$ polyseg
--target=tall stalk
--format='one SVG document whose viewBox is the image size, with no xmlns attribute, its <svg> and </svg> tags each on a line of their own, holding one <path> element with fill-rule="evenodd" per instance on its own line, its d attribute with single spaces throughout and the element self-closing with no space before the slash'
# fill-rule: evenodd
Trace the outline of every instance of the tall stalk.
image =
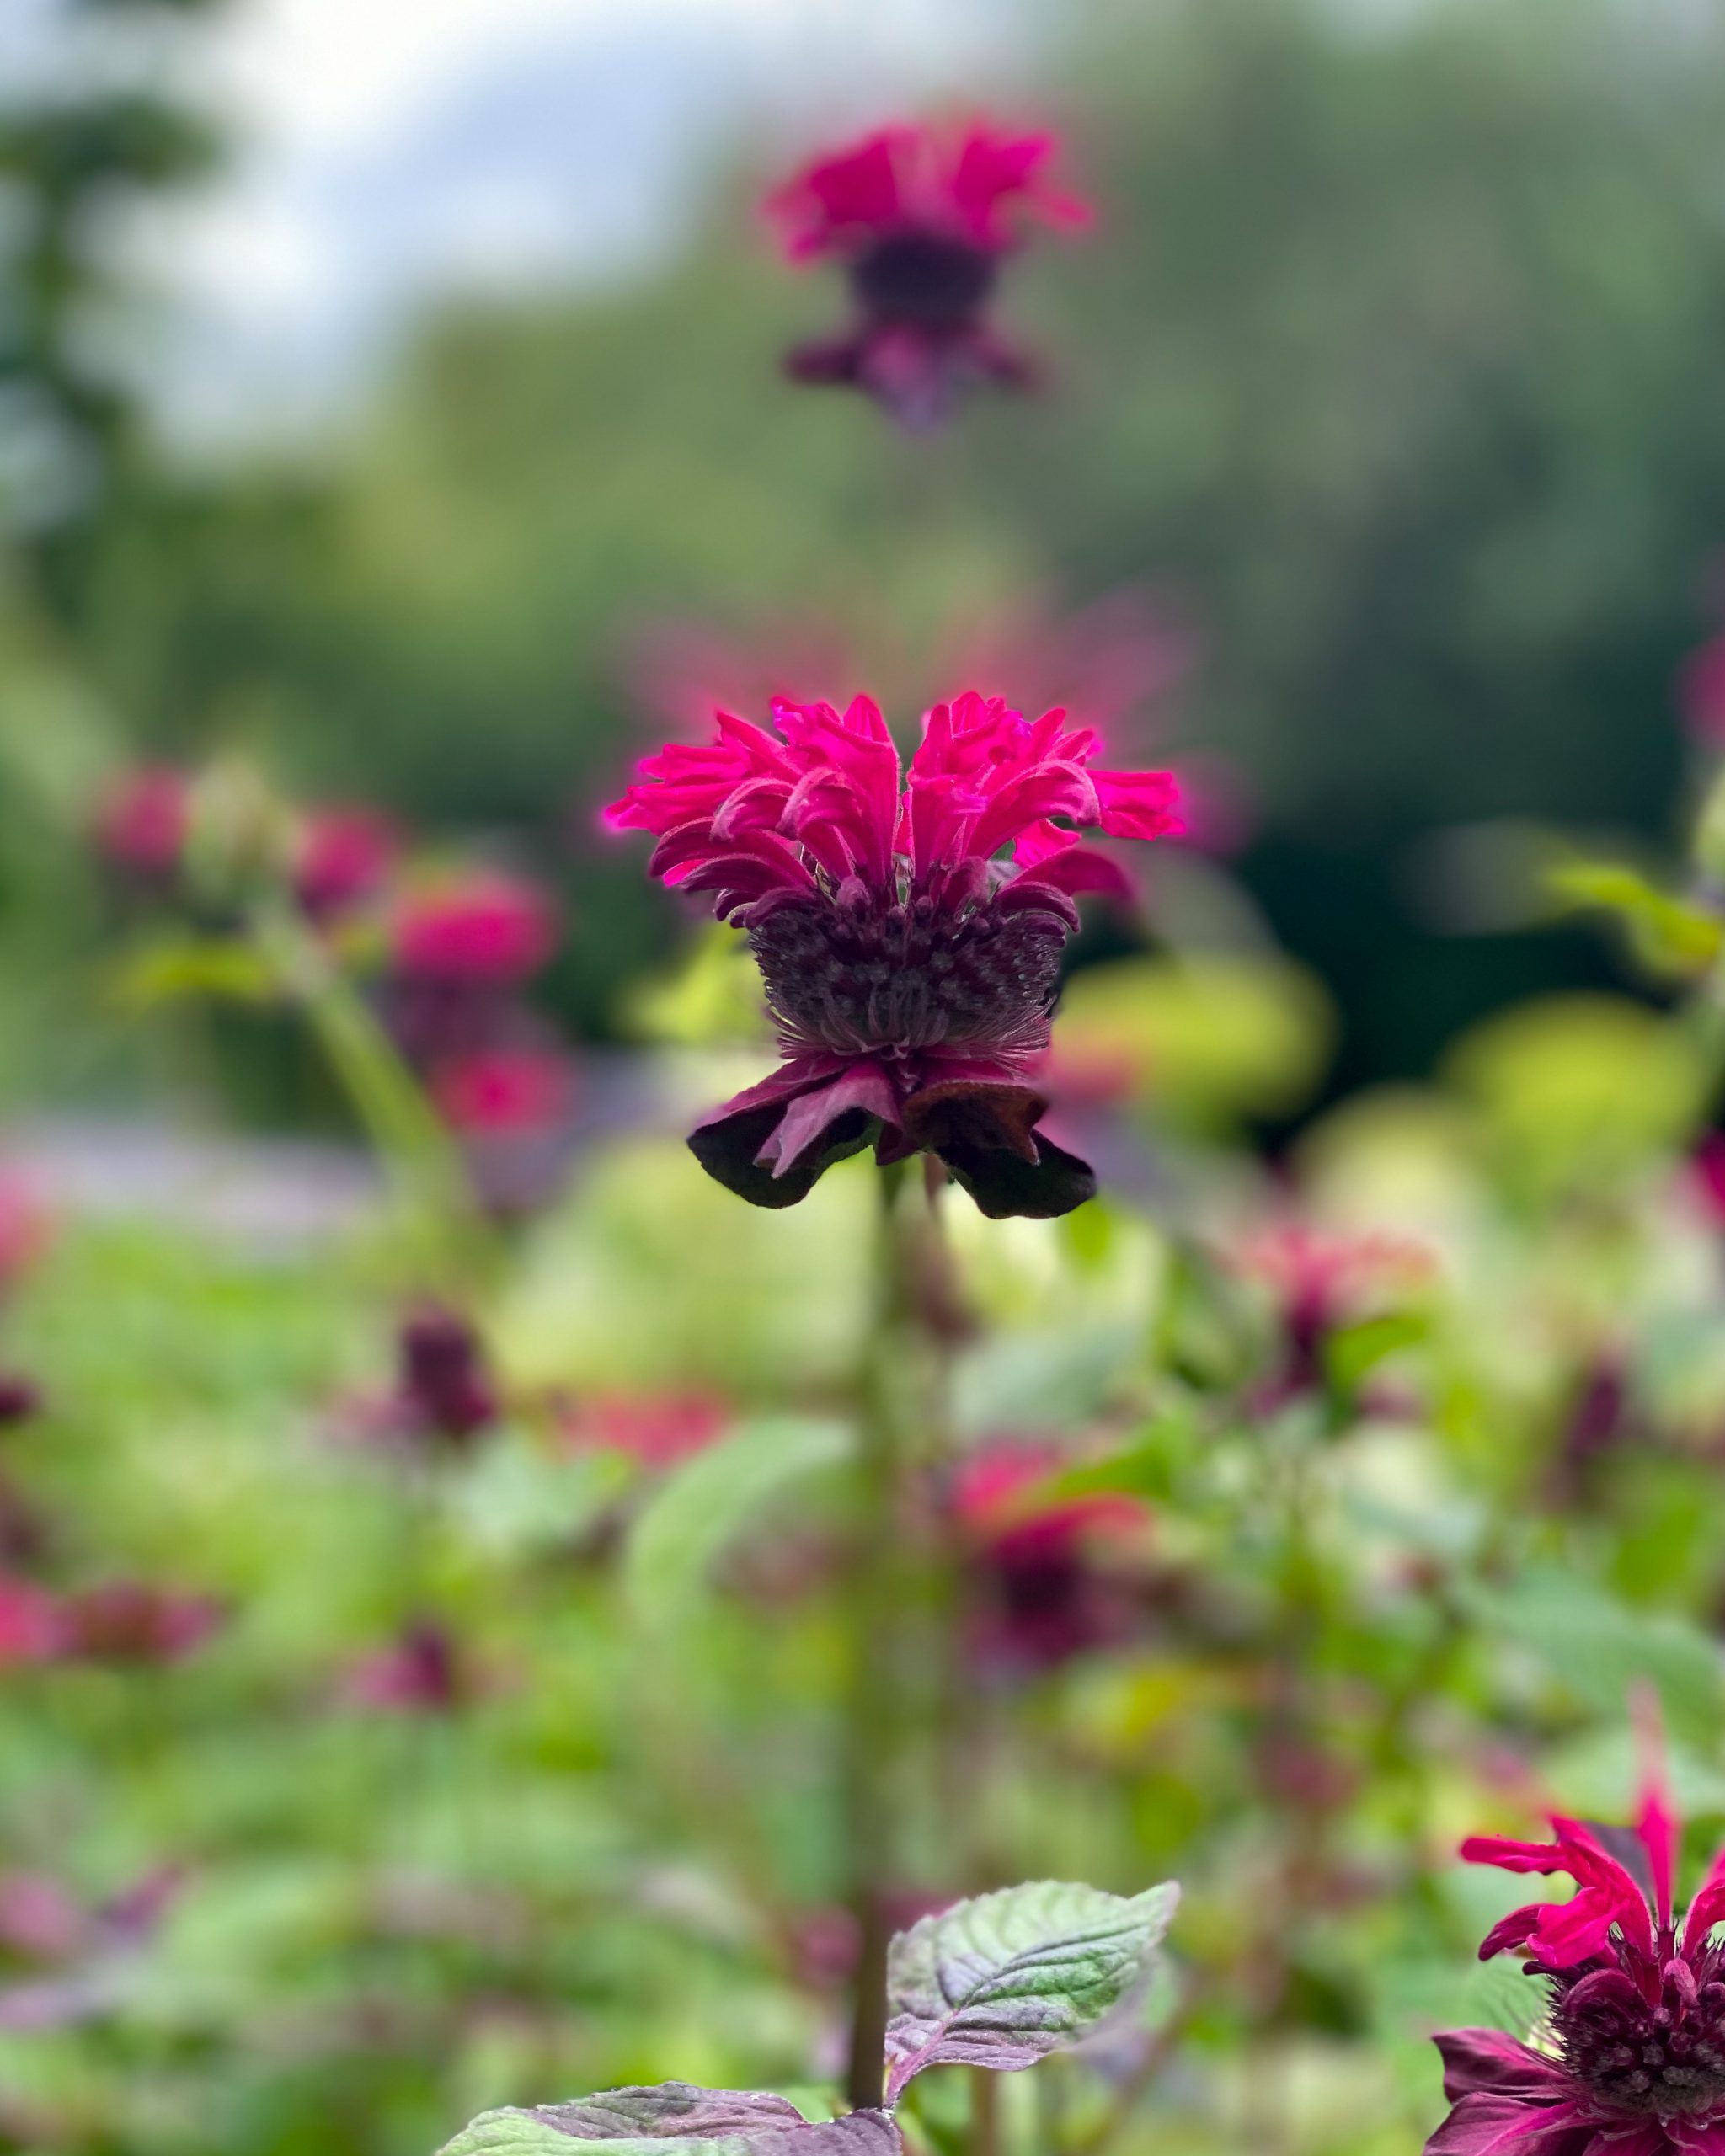
<svg viewBox="0 0 1725 2156">
<path fill-rule="evenodd" d="M 313 931 L 287 899 L 275 894 L 255 902 L 248 915 L 251 937 L 277 982 L 303 1012 L 333 1072 L 345 1092 L 393 1187 L 422 1268 L 436 1285 L 457 1290 L 471 1287 L 488 1266 L 492 1240 L 457 1146 L 377 1019 Z"/>
<path fill-rule="evenodd" d="M 894 1890 L 903 1884 L 905 1769 L 916 1714 L 913 1630 L 926 1599 L 925 1540 L 916 1479 L 941 1450 L 940 1311 L 944 1255 L 932 1189 L 925 1207 L 923 1179 L 900 1163 L 880 1171 L 873 1310 L 860 1371 L 857 1431 L 858 1532 L 852 1589 L 853 1637 L 846 1781 L 852 1902 L 857 1925 L 858 1950 L 846 2089 L 854 2108 L 881 2103 L 886 2011 L 886 1956 L 894 1918 Z"/>
</svg>

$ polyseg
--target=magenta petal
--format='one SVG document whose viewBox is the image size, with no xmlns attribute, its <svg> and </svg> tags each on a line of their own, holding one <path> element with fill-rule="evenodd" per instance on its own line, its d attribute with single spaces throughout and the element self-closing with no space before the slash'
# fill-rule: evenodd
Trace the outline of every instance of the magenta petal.
<svg viewBox="0 0 1725 2156">
<path fill-rule="evenodd" d="M 1050 887 L 1070 897 L 1096 894 L 1130 905 L 1138 895 L 1128 875 L 1112 859 L 1092 848 L 1073 845 L 1022 871 L 1016 883 L 1034 883 Z"/>
<path fill-rule="evenodd" d="M 1498 1836 L 1475 1835 L 1466 1838 L 1461 1845 L 1459 1854 L 1464 1861 L 1493 1865 L 1514 1872 L 1551 1874 L 1567 1870 L 1565 1850 L 1557 1842 L 1530 1843 Z"/>
<path fill-rule="evenodd" d="M 1665 2134 L 1680 2156 L 1725 2156 L 1725 2121 L 1687 2121 L 1677 2118 L 1665 2122 Z M 1610 2156 L 1622 2156 L 1620 2148 L 1614 2143 Z"/>
<path fill-rule="evenodd" d="M 901 1110 L 905 1134 L 911 1145 L 936 1154 L 987 1218 L 1055 1218 L 1075 1209 L 1096 1194 L 1096 1179 L 1087 1164 L 1034 1129 L 1047 1106 L 1046 1098 L 1023 1084 L 949 1075 L 912 1095 Z"/>
<path fill-rule="evenodd" d="M 1669 2156 L 1673 2144 L 1672 2122 L 1652 2118 L 1610 2128 L 1596 2124 L 1587 2146 L 1588 2156 Z"/>
<path fill-rule="evenodd" d="M 1545 2103 L 1509 2095 L 1478 2091 L 1464 2095 L 1425 2143 L 1425 2156 L 1496 2156 L 1513 2151 L 1515 2156 L 1581 2156 L 1595 2133 L 1576 2102 Z"/>
<path fill-rule="evenodd" d="M 1499 1952 L 1523 1945 L 1536 1930 L 1546 1903 L 1524 1904 L 1496 1923 L 1482 1942 L 1477 1953 L 1480 1961 L 1488 1961 Z"/>
<path fill-rule="evenodd" d="M 828 1085 L 800 1094 L 786 1107 L 782 1119 L 756 1156 L 761 1166 L 771 1162 L 775 1177 L 782 1177 L 801 1162 L 836 1120 L 857 1111 L 889 1124 L 897 1123 L 897 1102 L 889 1078 L 879 1065 L 866 1061 L 858 1063 Z"/>
<path fill-rule="evenodd" d="M 1570 2079 L 1560 2066 L 1503 2032 L 1488 2029 L 1470 2028 L 1440 2033 L 1434 2039 L 1445 2063 L 1445 2094 L 1453 2102 L 1468 2094 L 1481 2092 L 1562 2099 L 1571 2090 Z"/>
<path fill-rule="evenodd" d="M 830 1165 L 866 1145 L 877 1126 L 866 1110 L 852 1107 L 822 1123 L 823 1142 L 777 1173 L 760 1157 L 774 1138 L 788 1111 L 804 1095 L 825 1095 L 846 1072 L 843 1059 L 830 1057 L 795 1058 L 708 1117 L 689 1136 L 688 1146 L 708 1172 L 736 1194 L 757 1205 L 778 1210 L 802 1201 Z"/>
</svg>

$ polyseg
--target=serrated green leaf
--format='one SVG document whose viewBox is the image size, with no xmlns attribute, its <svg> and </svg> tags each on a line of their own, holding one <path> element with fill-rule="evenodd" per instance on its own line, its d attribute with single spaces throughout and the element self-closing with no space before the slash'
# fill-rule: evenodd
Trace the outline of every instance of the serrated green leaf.
<svg viewBox="0 0 1725 2156">
<path fill-rule="evenodd" d="M 532 2113 L 516 2110 L 500 2110 L 481 2115 L 444 2147 L 439 2156 L 494 2156 L 494 2152 L 509 2152 L 510 2156 L 569 2156 L 569 2138 L 536 2118 Z M 655 2144 L 663 2156 L 665 2144 Z"/>
<path fill-rule="evenodd" d="M 1079 2040 L 1150 1976 L 1154 1954 L 1178 1904 L 1179 1888 L 1170 1882 L 1127 1899 L 1084 1885 L 1040 1881 L 977 1897 L 921 1920 L 892 1942 L 889 1960 L 888 2101 L 895 2103 L 911 2079 L 931 2065 L 954 2063 L 1016 2072 Z"/>
<path fill-rule="evenodd" d="M 440 2153 L 440 2156 L 569 2156 L 573 2148 L 603 2146 L 609 2156 L 902 2156 L 902 2143 L 891 2119 L 881 2111 L 865 2111 L 815 2122 L 808 2121 L 786 2098 L 769 2093 L 714 2090 L 681 2082 L 624 2089 L 534 2110 L 499 2110 L 480 2116 Z"/>
</svg>

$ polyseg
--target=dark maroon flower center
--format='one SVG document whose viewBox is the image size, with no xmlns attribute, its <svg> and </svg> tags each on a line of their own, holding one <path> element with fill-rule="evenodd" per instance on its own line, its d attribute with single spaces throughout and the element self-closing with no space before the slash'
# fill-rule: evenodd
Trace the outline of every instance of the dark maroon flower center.
<svg viewBox="0 0 1725 2156">
<path fill-rule="evenodd" d="M 943 1045 L 1024 1054 L 1046 1045 L 1068 926 L 1058 915 L 1032 907 L 1005 911 L 989 901 L 954 914 L 920 896 L 905 902 L 852 905 L 826 898 L 789 900 L 773 908 L 750 931 L 750 945 L 763 976 L 768 1002 L 792 1043 L 798 1048 L 903 1054 Z"/>
<path fill-rule="evenodd" d="M 1621 1968 L 1595 1968 L 1575 1979 L 1557 1979 L 1551 2023 L 1568 2068 L 1610 2109 L 1660 2118 L 1712 2112 L 1725 2107 L 1725 1985 L 1713 1973 L 1711 1955 L 1701 1972 L 1707 1979 L 1699 1983 L 1686 1961 L 1668 1962 L 1658 2006 L 1653 2006 Z"/>
<path fill-rule="evenodd" d="M 996 255 L 963 240 L 929 232 L 904 231 L 879 240 L 855 259 L 851 270 L 853 288 L 863 309 L 876 319 L 907 324 L 934 333 L 958 331 L 973 321 L 989 297 L 996 276 Z"/>
</svg>

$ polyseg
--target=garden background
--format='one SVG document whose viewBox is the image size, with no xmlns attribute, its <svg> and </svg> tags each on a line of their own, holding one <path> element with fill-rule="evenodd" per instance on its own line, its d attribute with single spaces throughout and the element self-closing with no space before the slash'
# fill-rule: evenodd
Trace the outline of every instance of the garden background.
<svg viewBox="0 0 1725 2156">
<path fill-rule="evenodd" d="M 641 755 L 724 702 L 873 692 L 898 726 L 966 684 L 1097 716 L 1126 762 L 1173 765 L 1194 802 L 1193 843 L 1157 848 L 1140 909 L 1087 916 L 1056 1039 L 1104 1195 L 1064 1223 L 985 1222 L 952 1193 L 950 1307 L 926 1341 L 948 1426 L 917 1513 L 894 1856 L 906 1919 L 957 1893 L 1044 1876 L 1186 1890 L 1163 1971 L 1129 2026 L 979 2114 L 961 2078 L 927 2083 L 911 2124 L 928 2149 L 1394 2151 L 1440 2116 L 1434 2028 L 1522 2013 L 1472 1949 L 1509 1890 L 1453 1860 L 1473 1827 L 1523 1832 L 1549 1798 L 1615 1820 L 1632 1800 L 1632 1700 L 1657 1700 L 1696 1844 L 1725 1822 L 1725 1255 L 1718 1161 L 1718 688 L 1692 659 L 1725 624 L 1725 10 L 1704 0 L 1151 0 L 1151 4 L 526 8 L 491 32 L 371 0 L 13 0 L 0 27 L 0 1100 L 6 1122 L 4 1370 L 35 1389 L 0 1435 L 0 2147 L 87 2156 L 425 2156 L 479 2109 L 670 2077 L 799 2091 L 838 2075 L 846 2007 L 849 1443 L 868 1319 L 872 1169 L 850 1163 L 794 1213 L 754 1213 L 701 1176 L 681 1128 L 764 1065 L 750 971 L 598 819 Z M 1046 368 L 1038 395 L 977 398 L 939 435 L 900 438 L 867 400 L 788 384 L 779 354 L 826 323 L 834 291 L 777 260 L 756 205 L 798 157 L 894 111 L 985 108 L 1055 125 L 1095 230 L 1026 252 L 1001 303 Z M 236 899 L 294 803 L 366 803 L 432 882 L 484 864 L 544 894 L 555 946 L 524 968 L 511 1043 L 556 1066 L 534 1101 L 424 1102 L 369 1057 L 393 1022 L 387 924 L 264 951 Z M 115 803 L 141 766 L 199 773 L 190 867 L 163 879 L 113 842 Z M 304 125 L 259 81 L 305 69 Z M 451 1195 L 447 1124 L 478 1188 Z"/>
</svg>

